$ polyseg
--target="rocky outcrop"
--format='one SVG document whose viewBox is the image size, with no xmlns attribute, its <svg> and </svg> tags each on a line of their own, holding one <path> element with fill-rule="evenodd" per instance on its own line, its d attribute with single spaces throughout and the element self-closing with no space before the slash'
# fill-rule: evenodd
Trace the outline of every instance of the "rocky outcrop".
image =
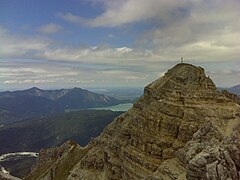
<svg viewBox="0 0 240 180">
<path fill-rule="evenodd" d="M 0 179 L 3 180 L 21 180 L 21 179 L 13 176 L 9 174 L 6 174 L 0 171 Z"/>
<path fill-rule="evenodd" d="M 227 177 L 234 179 L 239 177 L 238 151 L 239 147 L 235 142 L 237 137 L 239 137 L 239 133 L 236 129 L 239 124 L 239 105 L 222 93 L 218 91 L 210 78 L 205 75 L 203 68 L 194 66 L 189 64 L 178 64 L 167 72 L 163 77 L 155 81 L 147 86 L 144 91 L 144 95 L 139 99 L 129 111 L 115 119 L 103 132 L 98 138 L 94 139 L 84 148 L 79 148 L 79 153 L 83 154 L 72 168 L 68 169 L 66 179 L 202 179 L 216 179 L 223 173 Z M 49 177 L 50 170 L 42 171 L 38 171 L 43 166 L 39 165 L 27 179 L 56 179 L 60 172 L 54 171 L 56 176 Z M 52 168 L 62 168 L 63 164 L 54 164 Z M 63 156 L 62 160 L 67 160 Z M 233 158 L 230 154 L 234 154 Z M 215 168 L 219 166 L 219 170 Z M 80 153 L 84 150 L 85 153 Z"/>
<path fill-rule="evenodd" d="M 183 149 L 178 152 L 178 156 L 181 161 L 186 167 L 186 178 L 190 180 L 199 179 L 207 179 L 211 180 L 214 179 L 218 179 L 222 180 L 229 179 L 237 180 L 240 179 L 240 125 L 236 126 L 233 130 L 233 134 L 229 137 L 219 132 L 218 127 L 216 127 L 211 123 L 209 123 L 203 127 L 196 133 L 194 135 L 191 141 L 189 141 Z"/>
<path fill-rule="evenodd" d="M 226 90 L 222 90 L 222 92 L 227 98 L 231 99 L 237 103 L 240 104 L 240 97 L 235 94 L 231 93 Z"/>
<path fill-rule="evenodd" d="M 30 176 L 27 176 L 25 179 L 66 179 L 69 174 L 69 172 L 73 167 L 74 165 L 80 161 L 82 157 L 86 154 L 87 150 L 87 148 L 83 148 L 79 145 L 73 141 L 70 140 L 66 142 L 61 146 L 59 148 L 43 149 L 39 152 L 39 156 L 37 164 L 33 171 L 32 171 Z"/>
</svg>

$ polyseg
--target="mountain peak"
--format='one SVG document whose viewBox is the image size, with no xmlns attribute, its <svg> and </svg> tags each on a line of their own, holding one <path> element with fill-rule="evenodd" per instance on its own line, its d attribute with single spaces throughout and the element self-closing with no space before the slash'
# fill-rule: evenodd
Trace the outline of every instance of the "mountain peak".
<svg viewBox="0 0 240 180">
<path fill-rule="evenodd" d="M 208 77 L 206 76 L 203 68 L 202 67 L 198 67 L 191 64 L 184 63 L 180 63 L 175 66 L 167 71 L 164 76 L 158 79 L 147 86 L 144 91 L 146 95 L 151 94 L 154 96 L 158 98 L 162 98 L 166 96 L 170 96 L 174 94 L 175 93 L 179 93 L 183 95 L 194 95 L 190 92 L 203 91 L 216 91 L 216 87 L 212 80 Z"/>
<path fill-rule="evenodd" d="M 83 91 L 83 89 L 78 87 L 74 87 L 74 88 L 70 90 L 74 91 Z"/>
<path fill-rule="evenodd" d="M 38 90 L 42 90 L 41 89 L 37 87 L 33 87 L 27 90 L 31 90 L 36 91 Z"/>
</svg>

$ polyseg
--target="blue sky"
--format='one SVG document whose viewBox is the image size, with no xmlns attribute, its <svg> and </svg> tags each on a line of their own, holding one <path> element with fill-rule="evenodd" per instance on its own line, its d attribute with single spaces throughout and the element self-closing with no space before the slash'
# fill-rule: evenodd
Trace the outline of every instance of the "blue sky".
<svg viewBox="0 0 240 180">
<path fill-rule="evenodd" d="M 240 37 L 240 0 L 213 0 L 209 1 L 203 0 L 181 0 L 177 1 L 165 0 L 48 0 L 0 0 L 0 90 L 24 89 L 34 86 L 48 89 L 59 88 L 82 87 L 142 87 L 163 75 L 166 70 L 177 64 L 182 55 L 187 62 L 204 67 L 207 74 L 211 76 L 217 85 L 225 87 L 240 84 L 240 63 L 239 59 L 240 45 L 239 41 Z"/>
</svg>

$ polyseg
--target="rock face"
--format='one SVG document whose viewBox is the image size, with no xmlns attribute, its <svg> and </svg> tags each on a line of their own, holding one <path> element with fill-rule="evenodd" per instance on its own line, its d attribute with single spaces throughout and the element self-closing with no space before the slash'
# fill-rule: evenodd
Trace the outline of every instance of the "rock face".
<svg viewBox="0 0 240 180">
<path fill-rule="evenodd" d="M 217 90 L 214 84 L 210 78 L 205 76 L 204 69 L 200 67 L 182 63 L 177 65 L 168 71 L 164 76 L 145 87 L 144 94 L 134 105 L 129 111 L 115 119 L 103 132 L 98 138 L 94 139 L 85 147 L 78 150 L 82 157 L 67 171 L 68 175 L 65 179 L 157 179 L 225 179 L 229 178 L 236 179 L 240 179 L 240 127 L 240 108 L 238 104 Z M 62 168 L 63 164 L 54 164 L 59 161 L 67 161 L 65 156 L 59 157 L 51 163 L 51 168 L 41 172 L 41 152 L 40 154 L 40 163 L 35 169 L 26 179 L 51 179 L 47 174 L 55 169 Z M 61 171 L 54 171 L 55 175 L 52 178 L 61 176 Z M 44 161 L 49 162 L 45 157 Z"/>
</svg>

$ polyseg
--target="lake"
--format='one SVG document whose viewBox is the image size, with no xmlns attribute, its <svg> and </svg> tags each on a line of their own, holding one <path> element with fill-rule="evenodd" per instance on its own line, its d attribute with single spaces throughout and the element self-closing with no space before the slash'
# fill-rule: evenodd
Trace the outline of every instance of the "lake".
<svg viewBox="0 0 240 180">
<path fill-rule="evenodd" d="M 0 170 L 6 178 L 7 177 L 11 175 L 21 178 L 25 176 L 30 173 L 31 170 L 36 163 L 37 161 L 38 153 L 32 152 L 18 152 L 14 153 L 9 153 L 0 155 Z M 17 180 L 19 178 L 13 178 Z"/>
<path fill-rule="evenodd" d="M 134 105 L 131 103 L 125 103 L 123 104 L 119 104 L 117 105 L 104 107 L 92 108 L 90 109 L 99 110 L 104 110 L 119 111 L 126 111 L 132 107 Z"/>
</svg>

